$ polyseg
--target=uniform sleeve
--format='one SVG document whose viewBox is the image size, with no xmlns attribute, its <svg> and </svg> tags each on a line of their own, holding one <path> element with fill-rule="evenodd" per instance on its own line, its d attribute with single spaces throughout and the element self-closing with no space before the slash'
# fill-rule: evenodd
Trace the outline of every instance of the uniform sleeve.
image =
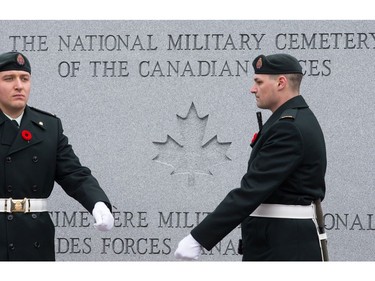
<svg viewBox="0 0 375 281">
<path fill-rule="evenodd" d="M 61 120 L 58 118 L 58 142 L 56 164 L 56 181 L 64 190 L 67 194 L 75 199 L 83 205 L 83 207 L 91 213 L 96 202 L 101 201 L 105 203 L 111 211 L 111 205 L 109 200 L 104 191 L 103 191 L 95 177 L 91 174 L 91 170 L 80 163 L 79 159 L 68 142 L 68 138 L 64 135 Z"/>
<path fill-rule="evenodd" d="M 263 141 L 259 140 L 261 147 L 253 159 L 249 164 L 248 170 L 241 180 L 241 187 L 232 190 L 228 194 L 212 213 L 206 217 L 203 221 L 192 230 L 191 234 L 205 249 L 210 250 L 220 241 L 234 229 L 277 189 L 281 184 L 296 168 L 301 161 L 303 156 L 303 146 L 301 134 L 292 122 L 282 121 L 275 124 L 267 131 L 263 137 Z"/>
</svg>

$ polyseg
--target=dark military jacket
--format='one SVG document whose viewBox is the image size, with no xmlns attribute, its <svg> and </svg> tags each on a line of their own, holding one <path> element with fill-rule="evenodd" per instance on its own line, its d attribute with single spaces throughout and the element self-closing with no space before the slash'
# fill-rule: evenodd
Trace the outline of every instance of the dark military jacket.
<svg viewBox="0 0 375 281">
<path fill-rule="evenodd" d="M 249 159 L 247 172 L 241 180 L 241 187 L 231 191 L 211 214 L 206 217 L 201 223 L 192 230 L 191 234 L 205 249 L 210 250 L 221 240 L 242 222 L 262 203 L 268 203 L 294 205 L 309 205 L 318 198 L 323 199 L 325 194 L 326 149 L 322 130 L 316 118 L 301 95 L 291 99 L 278 108 L 265 123 L 256 140 Z"/>
<path fill-rule="evenodd" d="M 48 198 L 52 192 L 55 180 L 62 187 L 67 194 L 81 203 L 91 213 L 96 202 L 103 201 L 111 208 L 109 200 L 87 167 L 82 166 L 63 132 L 61 120 L 55 116 L 27 106 L 19 130 L 0 110 L 0 198 L 11 198 L 15 199 L 32 198 Z M 0 260 L 55 260 L 54 239 L 55 228 L 48 212 L 36 212 L 34 213 L 0 213 Z M 21 135 L 24 130 L 31 132 L 31 139 L 27 140 Z"/>
</svg>

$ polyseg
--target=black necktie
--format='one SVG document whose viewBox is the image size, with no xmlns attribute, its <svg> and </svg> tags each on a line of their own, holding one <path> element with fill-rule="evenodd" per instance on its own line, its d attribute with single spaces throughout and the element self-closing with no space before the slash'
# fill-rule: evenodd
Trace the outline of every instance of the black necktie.
<svg viewBox="0 0 375 281">
<path fill-rule="evenodd" d="M 19 129 L 19 125 L 17 121 L 16 120 L 12 120 L 12 123 L 17 127 L 15 128 Z"/>
</svg>

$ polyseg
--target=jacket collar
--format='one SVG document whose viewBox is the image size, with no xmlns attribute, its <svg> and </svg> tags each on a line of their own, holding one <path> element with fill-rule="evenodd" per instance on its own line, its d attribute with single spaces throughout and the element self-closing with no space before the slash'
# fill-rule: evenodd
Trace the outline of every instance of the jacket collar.
<svg viewBox="0 0 375 281">
<path fill-rule="evenodd" d="M 9 122 L 9 118 L 5 116 L 1 111 L 0 116 L 0 126 L 3 127 L 1 139 L 1 144 L 9 145 L 10 147 L 8 154 L 10 154 L 26 148 L 40 142 L 44 139 L 44 134 L 45 128 L 43 123 L 40 119 L 38 115 L 34 112 L 27 106 L 26 106 L 19 130 L 18 132 L 14 132 L 15 126 Z M 26 130 L 30 132 L 32 137 L 30 141 L 24 140 L 22 136 L 22 131 Z"/>
<path fill-rule="evenodd" d="M 26 106 L 24 112 L 20 127 L 21 130 L 24 126 L 29 126 L 26 124 L 32 123 L 43 130 L 45 129 L 44 126 L 44 124 L 40 119 L 39 115 L 37 114 L 28 107 L 30 106 Z M 6 121 L 10 119 L 0 110 L 0 126 Z"/>
<path fill-rule="evenodd" d="M 20 129 L 22 129 L 25 125 L 25 128 L 30 126 L 30 123 L 38 127 L 43 130 L 45 130 L 44 124 L 40 119 L 40 115 L 36 113 L 27 106 L 26 106 Z"/>
<path fill-rule="evenodd" d="M 284 111 L 288 109 L 303 108 L 308 108 L 308 106 L 306 102 L 302 96 L 298 94 L 298 96 L 292 98 L 287 101 L 283 104 L 272 114 L 264 125 L 262 131 L 266 131 L 271 125 L 279 119 Z"/>
</svg>

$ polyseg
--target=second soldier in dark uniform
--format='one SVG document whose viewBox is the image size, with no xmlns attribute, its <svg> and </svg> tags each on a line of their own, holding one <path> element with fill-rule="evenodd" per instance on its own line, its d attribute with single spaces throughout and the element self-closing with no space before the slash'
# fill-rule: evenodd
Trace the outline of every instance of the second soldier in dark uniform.
<svg viewBox="0 0 375 281">
<path fill-rule="evenodd" d="M 276 54 L 267 56 L 261 55 L 253 60 L 254 73 L 254 84 L 250 91 L 255 95 L 258 108 L 271 110 L 272 114 L 253 140 L 252 145 L 253 149 L 249 159 L 247 172 L 241 180 L 241 187 L 231 191 L 210 215 L 192 230 L 179 244 L 174 256 L 180 259 L 191 260 L 198 259 L 202 247 L 209 250 L 241 223 L 243 261 L 322 261 L 322 254 L 317 227 L 314 201 L 323 199 L 325 195 L 326 151 L 323 134 L 319 123 L 302 96 L 299 95 L 300 84 L 303 76 L 301 67 L 296 58 L 286 54 Z"/>
<path fill-rule="evenodd" d="M 53 115 L 31 107 L 27 105 L 30 91 L 31 69 L 28 59 L 22 54 L 15 52 L 0 54 L 0 203 L 0 260 L 21 261 L 55 261 L 54 238 L 55 229 L 48 212 L 47 199 L 51 194 L 55 181 L 63 188 L 66 193 L 81 203 L 95 218 L 95 226 L 100 230 L 110 230 L 113 226 L 113 218 L 109 199 L 87 167 L 82 166 L 63 132 L 61 120 Z"/>
</svg>

